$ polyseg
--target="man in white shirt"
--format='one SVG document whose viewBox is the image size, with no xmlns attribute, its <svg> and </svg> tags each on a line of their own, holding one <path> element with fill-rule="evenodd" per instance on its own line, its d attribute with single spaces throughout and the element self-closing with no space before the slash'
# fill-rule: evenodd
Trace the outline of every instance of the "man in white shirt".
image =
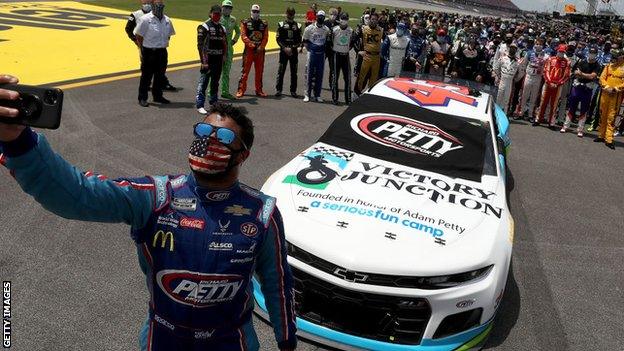
<svg viewBox="0 0 624 351">
<path fill-rule="evenodd" d="M 141 106 L 145 107 L 149 106 L 147 102 L 148 89 L 153 76 L 154 82 L 152 89 L 153 101 L 158 103 L 167 104 L 171 102 L 163 97 L 163 89 L 168 58 L 167 48 L 169 44 L 170 37 L 176 34 L 171 20 L 167 16 L 163 14 L 164 6 L 163 0 L 155 0 L 153 5 L 152 12 L 143 16 L 136 27 L 134 33 L 141 48 L 142 59 L 141 72 L 138 99 Z"/>
</svg>

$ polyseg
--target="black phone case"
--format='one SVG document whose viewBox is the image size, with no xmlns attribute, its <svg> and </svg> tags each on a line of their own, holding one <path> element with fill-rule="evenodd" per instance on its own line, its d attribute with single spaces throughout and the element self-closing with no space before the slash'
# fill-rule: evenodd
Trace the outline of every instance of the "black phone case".
<svg viewBox="0 0 624 351">
<path fill-rule="evenodd" d="M 57 88 L 22 85 L 18 84 L 0 84 L 0 89 L 12 90 L 18 92 L 22 96 L 28 94 L 38 97 L 41 107 L 39 113 L 30 117 L 25 117 L 21 114 L 16 118 L 12 118 L 0 117 L 0 122 L 11 124 L 20 124 L 38 128 L 53 129 L 57 129 L 60 125 L 62 111 L 63 99 L 64 94 L 62 90 Z M 11 107 L 15 108 L 15 101 L 0 99 L 0 106 L 7 107 Z"/>
</svg>

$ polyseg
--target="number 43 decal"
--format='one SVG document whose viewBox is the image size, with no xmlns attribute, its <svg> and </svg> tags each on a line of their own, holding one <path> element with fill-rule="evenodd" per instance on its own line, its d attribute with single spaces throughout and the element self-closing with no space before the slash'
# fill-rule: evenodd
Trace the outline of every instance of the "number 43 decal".
<svg viewBox="0 0 624 351">
<path fill-rule="evenodd" d="M 408 97 L 421 106 L 432 106 L 447 107 L 451 100 L 466 104 L 471 106 L 476 107 L 478 103 L 476 99 L 468 95 L 469 93 L 468 88 L 436 82 L 431 82 L 417 81 L 407 78 L 396 78 L 386 82 L 385 85 L 394 90 Z"/>
</svg>

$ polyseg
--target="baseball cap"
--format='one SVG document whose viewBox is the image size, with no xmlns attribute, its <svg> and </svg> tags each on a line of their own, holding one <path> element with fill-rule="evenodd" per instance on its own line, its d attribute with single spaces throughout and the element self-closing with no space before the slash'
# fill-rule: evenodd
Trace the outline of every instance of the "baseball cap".
<svg viewBox="0 0 624 351">
<path fill-rule="evenodd" d="M 222 2 L 222 6 L 233 7 L 233 4 L 231 0 L 223 0 Z"/>
<path fill-rule="evenodd" d="M 323 10 L 319 10 L 316 15 L 319 16 L 321 16 L 325 17 L 326 15 L 324 11 Z"/>
<path fill-rule="evenodd" d="M 557 49 L 557 52 L 565 53 L 567 50 L 567 45 L 563 44 L 560 44 Z"/>
<path fill-rule="evenodd" d="M 260 6 L 257 4 L 253 4 L 251 7 L 251 11 L 260 11 Z"/>
</svg>

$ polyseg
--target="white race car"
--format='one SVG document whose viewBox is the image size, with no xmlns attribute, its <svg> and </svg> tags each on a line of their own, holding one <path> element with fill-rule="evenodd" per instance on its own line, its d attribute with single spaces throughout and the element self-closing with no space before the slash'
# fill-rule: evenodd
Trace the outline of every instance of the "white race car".
<svg viewBox="0 0 624 351">
<path fill-rule="evenodd" d="M 467 350 L 480 348 L 487 338 L 503 294 L 511 260 L 514 226 L 507 204 L 505 150 L 509 143 L 507 118 L 489 94 L 457 85 L 407 78 L 390 78 L 379 81 L 341 114 L 318 141 L 272 175 L 261 190 L 276 197 L 283 216 L 288 247 L 288 258 L 295 281 L 297 323 L 300 336 L 340 349 L 389 350 Z M 258 281 L 254 279 L 257 314 L 266 317 L 266 308 Z"/>
</svg>

